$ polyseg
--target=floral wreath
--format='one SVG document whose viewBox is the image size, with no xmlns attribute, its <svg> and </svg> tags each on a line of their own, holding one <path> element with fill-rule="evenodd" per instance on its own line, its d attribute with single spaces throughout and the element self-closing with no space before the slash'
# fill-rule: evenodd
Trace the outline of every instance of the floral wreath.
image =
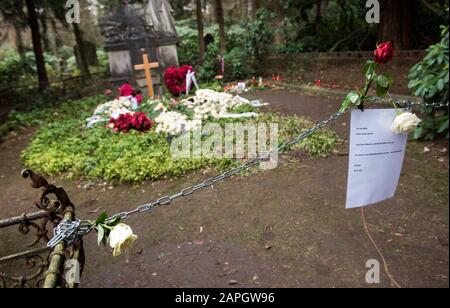
<svg viewBox="0 0 450 308">
<path fill-rule="evenodd" d="M 189 71 L 194 72 L 193 67 L 188 65 L 184 65 L 178 68 L 172 66 L 168 68 L 164 74 L 164 78 L 165 84 L 172 95 L 176 96 L 180 96 L 184 92 L 186 88 L 186 76 Z"/>
</svg>

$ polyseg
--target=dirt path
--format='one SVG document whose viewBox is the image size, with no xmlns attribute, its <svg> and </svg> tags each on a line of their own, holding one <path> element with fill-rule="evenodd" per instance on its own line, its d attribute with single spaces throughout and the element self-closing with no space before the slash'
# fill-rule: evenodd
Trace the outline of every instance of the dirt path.
<svg viewBox="0 0 450 308">
<path fill-rule="evenodd" d="M 157 208 L 152 212 L 127 221 L 140 237 L 132 253 L 127 257 L 113 259 L 108 249 L 97 247 L 95 236 L 86 237 L 87 264 L 81 287 L 374 287 L 365 283 L 366 261 L 370 259 L 380 259 L 364 232 L 359 210 L 344 210 L 348 156 L 334 156 L 290 162 L 283 157 L 279 169 L 243 178 L 237 177 L 164 208 Z M 448 245 L 448 157 L 441 150 L 449 145 L 445 143 L 430 144 L 410 143 L 397 198 L 366 209 L 371 232 L 381 248 L 397 281 L 404 287 L 448 287 L 449 256 Z M 147 182 L 140 185 L 121 185 L 113 188 L 101 183 L 91 186 L 82 181 L 76 182 L 56 178 L 51 180 L 65 187 L 76 205 L 78 217 L 93 218 L 96 212 L 106 210 L 113 213 L 139 205 L 198 181 L 206 176 L 200 172 L 189 177 L 153 183 Z M 18 157 L 33 131 L 29 130 L 19 135 L 11 135 L 0 146 L 0 217 L 13 216 L 29 210 L 33 194 L 19 174 L 22 166 Z M 271 103 L 270 109 L 285 113 L 303 115 L 315 120 L 323 119 L 337 108 L 339 101 L 321 97 L 305 96 L 281 90 L 250 94 Z M 348 128 L 348 118 L 334 125 L 334 129 L 344 136 Z M 0 255 L 13 248 L 4 241 L 0 247 Z M 389 287 L 389 281 L 383 271 L 381 284 L 376 286 Z M 424 145 L 433 151 L 423 154 Z"/>
</svg>

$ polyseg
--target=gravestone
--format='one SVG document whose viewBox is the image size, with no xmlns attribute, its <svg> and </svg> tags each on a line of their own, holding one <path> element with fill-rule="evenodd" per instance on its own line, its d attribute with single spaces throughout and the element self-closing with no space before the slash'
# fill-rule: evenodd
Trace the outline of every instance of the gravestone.
<svg viewBox="0 0 450 308">
<path fill-rule="evenodd" d="M 119 85 L 124 82 L 132 82 L 144 91 L 146 87 L 146 82 L 144 72 L 134 70 L 134 66 L 142 64 L 142 54 L 148 54 L 150 61 L 159 63 L 159 68 L 151 72 L 154 77 L 154 86 L 156 90 L 156 94 L 162 94 L 163 89 L 162 74 L 169 66 L 178 66 L 178 58 L 176 46 L 180 40 L 177 34 L 171 12 L 171 8 L 167 0 L 147 0 L 142 3 L 130 4 L 126 3 L 122 5 L 103 18 L 101 24 L 102 34 L 106 39 L 105 50 L 108 54 L 109 61 L 110 65 L 111 81 L 114 85 Z"/>
</svg>

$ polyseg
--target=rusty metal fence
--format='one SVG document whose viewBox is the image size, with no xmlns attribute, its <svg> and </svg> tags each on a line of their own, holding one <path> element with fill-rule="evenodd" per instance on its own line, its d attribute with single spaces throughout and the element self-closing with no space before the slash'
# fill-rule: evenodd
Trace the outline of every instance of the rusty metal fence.
<svg viewBox="0 0 450 308">
<path fill-rule="evenodd" d="M 41 191 L 35 196 L 34 205 L 38 211 L 30 213 L 25 213 L 16 217 L 0 220 L 0 272 L 0 288 L 76 288 L 83 270 L 85 261 L 83 243 L 80 239 L 74 246 L 68 247 L 62 242 L 53 249 L 46 247 L 53 234 L 53 229 L 63 220 L 75 221 L 75 208 L 64 189 L 50 184 L 46 179 L 30 170 L 23 170 L 22 177 L 31 179 L 31 187 Z M 14 252 L 3 257 L 4 251 L 10 251 L 25 241 L 24 238 L 31 241 L 21 252 Z M 72 267 L 66 267 L 69 262 L 77 265 L 73 276 L 68 275 Z"/>
</svg>

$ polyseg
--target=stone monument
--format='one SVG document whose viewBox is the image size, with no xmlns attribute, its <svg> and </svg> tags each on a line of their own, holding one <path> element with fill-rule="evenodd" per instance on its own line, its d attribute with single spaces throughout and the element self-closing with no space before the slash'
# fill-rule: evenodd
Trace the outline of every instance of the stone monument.
<svg viewBox="0 0 450 308">
<path fill-rule="evenodd" d="M 174 21 L 171 15 L 171 8 L 167 0 L 147 0 L 142 3 L 132 4 L 125 3 L 103 18 L 101 23 L 102 35 L 106 38 L 105 49 L 108 55 L 110 65 L 111 81 L 114 85 L 118 85 L 124 82 L 131 82 L 136 84 L 143 89 L 146 87 L 144 72 L 134 70 L 135 66 L 142 64 L 142 54 L 148 54 L 150 61 L 159 63 L 159 68 L 154 70 L 153 74 L 154 78 L 154 84 L 157 94 L 162 94 L 162 73 L 170 66 L 178 66 L 178 58 L 176 46 L 180 40 L 175 28 Z"/>
</svg>

